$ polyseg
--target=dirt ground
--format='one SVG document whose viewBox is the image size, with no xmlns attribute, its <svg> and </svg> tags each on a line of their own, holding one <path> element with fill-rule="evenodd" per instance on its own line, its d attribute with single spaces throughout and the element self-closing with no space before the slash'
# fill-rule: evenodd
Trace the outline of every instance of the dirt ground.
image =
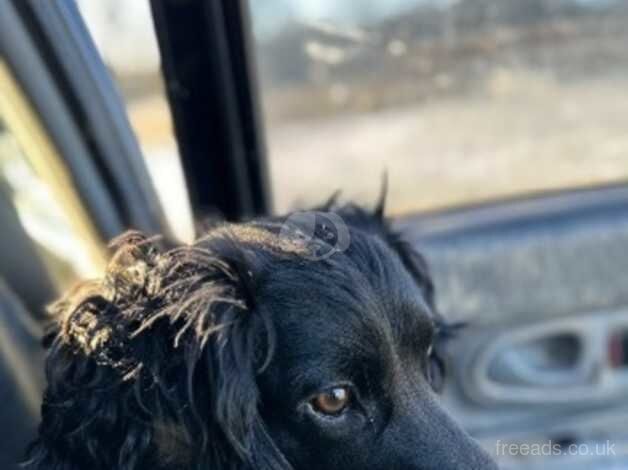
<svg viewBox="0 0 628 470">
<path fill-rule="evenodd" d="M 368 201 L 377 195 L 382 172 L 387 169 L 390 179 L 390 210 L 395 213 L 452 206 L 499 197 L 576 186 L 587 186 L 628 179 L 628 79 L 582 82 L 565 86 L 547 77 L 532 74 L 518 75 L 497 71 L 488 83 L 486 93 L 477 96 L 393 109 L 374 113 L 278 125 L 268 128 L 268 142 L 275 200 L 278 210 L 288 209 L 296 201 L 307 204 L 319 201 L 326 194 L 340 188 L 349 196 Z"/>
</svg>

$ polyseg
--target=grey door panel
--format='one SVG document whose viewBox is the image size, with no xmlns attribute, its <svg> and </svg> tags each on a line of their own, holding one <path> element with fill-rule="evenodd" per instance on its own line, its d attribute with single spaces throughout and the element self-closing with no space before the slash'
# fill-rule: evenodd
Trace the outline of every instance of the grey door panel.
<svg viewBox="0 0 628 470">
<path fill-rule="evenodd" d="M 448 347 L 449 376 L 443 399 L 449 409 L 490 451 L 497 452 L 498 443 L 553 443 L 560 447 L 557 455 L 529 457 L 498 456 L 503 468 L 628 468 L 628 419 L 628 191 L 621 186 L 498 204 L 403 220 L 398 223 L 407 239 L 427 257 L 436 284 L 438 309 L 448 320 L 468 324 Z M 588 445 L 592 449 L 608 440 L 615 443 L 613 455 L 572 456 L 567 452 L 571 445 Z"/>
</svg>

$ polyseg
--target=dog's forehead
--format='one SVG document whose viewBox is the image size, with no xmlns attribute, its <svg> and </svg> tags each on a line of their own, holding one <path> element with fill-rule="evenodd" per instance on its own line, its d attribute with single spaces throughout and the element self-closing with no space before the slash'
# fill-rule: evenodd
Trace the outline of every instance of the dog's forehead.
<svg viewBox="0 0 628 470">
<path fill-rule="evenodd" d="M 402 340 L 405 334 L 420 334 L 422 329 L 427 330 L 431 328 L 431 313 L 420 288 L 393 251 L 382 242 L 367 237 L 352 239 L 353 244 L 345 253 L 337 253 L 325 260 L 304 262 L 286 262 L 274 266 L 267 278 L 260 300 L 260 308 L 266 309 L 279 331 L 280 343 L 284 344 L 287 354 L 301 361 L 310 357 L 318 361 L 323 357 L 333 360 L 335 356 L 379 354 L 381 348 Z"/>
</svg>

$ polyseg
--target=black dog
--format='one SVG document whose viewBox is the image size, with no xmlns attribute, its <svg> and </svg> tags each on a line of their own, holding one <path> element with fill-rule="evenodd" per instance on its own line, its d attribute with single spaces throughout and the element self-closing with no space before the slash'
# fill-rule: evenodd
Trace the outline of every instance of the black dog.
<svg viewBox="0 0 628 470">
<path fill-rule="evenodd" d="M 131 232 L 114 243 L 117 249 L 103 279 L 86 283 L 53 307 L 58 324 L 48 337 L 47 388 L 44 399 L 39 437 L 30 450 L 27 468 L 54 470 L 159 470 L 258 469 L 263 470 L 364 469 L 495 469 L 495 464 L 442 410 L 433 389 L 442 365 L 434 349 L 447 330 L 434 312 L 432 284 L 424 260 L 388 228 L 379 210 L 372 214 L 352 205 L 337 207 L 333 203 L 313 213 L 214 228 L 191 246 L 165 247 L 159 242 Z"/>
</svg>

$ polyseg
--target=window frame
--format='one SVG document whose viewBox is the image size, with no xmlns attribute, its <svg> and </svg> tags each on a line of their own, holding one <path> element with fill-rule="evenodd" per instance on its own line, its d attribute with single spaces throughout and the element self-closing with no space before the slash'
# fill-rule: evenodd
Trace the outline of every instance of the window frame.
<svg viewBox="0 0 628 470">
<path fill-rule="evenodd" d="M 74 0 L 10 0 L 5 8 L 8 14 L 3 16 L 3 23 L 11 21 L 9 15 L 13 17 L 16 27 L 3 38 L 1 47 L 18 81 L 28 95 L 72 172 L 82 198 L 90 202 L 90 214 L 97 220 L 104 239 L 110 239 L 128 226 L 150 233 L 170 233 L 167 223 L 143 160 L 141 150 L 127 118 L 125 107 L 112 79 L 95 46 Z M 18 35 L 26 42 L 19 53 Z M 57 124 L 57 113 L 62 113 L 64 122 Z M 70 139 L 74 141 L 72 151 L 69 147 Z"/>
<path fill-rule="evenodd" d="M 181 159 L 196 221 L 217 213 L 228 220 L 237 220 L 270 213 L 272 209 L 270 185 L 268 179 L 263 124 L 260 113 L 255 62 L 253 53 L 249 12 L 247 0 L 190 0 L 183 2 L 176 0 L 150 0 L 162 63 L 162 69 Z"/>
</svg>

